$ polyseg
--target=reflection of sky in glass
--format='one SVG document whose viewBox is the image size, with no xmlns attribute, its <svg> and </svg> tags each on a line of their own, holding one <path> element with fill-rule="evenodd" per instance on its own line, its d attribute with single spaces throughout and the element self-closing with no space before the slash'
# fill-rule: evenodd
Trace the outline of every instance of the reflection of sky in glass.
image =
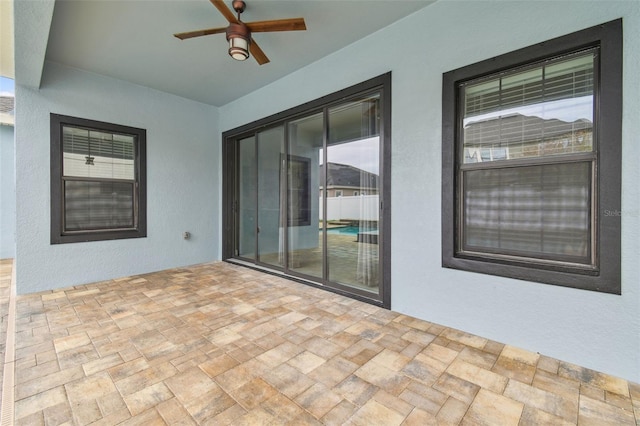
<svg viewBox="0 0 640 426">
<path fill-rule="evenodd" d="M 504 116 L 519 114 L 526 116 L 536 116 L 545 119 L 556 119 L 568 122 L 572 122 L 581 119 L 593 122 L 593 96 L 578 97 L 516 107 L 477 115 L 465 118 L 462 125 L 466 126 L 474 122 L 484 121 Z"/>
<path fill-rule="evenodd" d="M 329 148 L 328 162 L 335 163 L 350 165 L 374 174 L 379 175 L 379 137 L 368 138 L 343 144 L 331 145 Z M 321 165 L 323 160 L 323 149 L 320 149 L 319 158 Z"/>
<path fill-rule="evenodd" d="M 0 77 L 0 95 L 3 96 L 14 96 L 15 91 L 14 80 L 9 78 L 4 77 Z"/>
</svg>

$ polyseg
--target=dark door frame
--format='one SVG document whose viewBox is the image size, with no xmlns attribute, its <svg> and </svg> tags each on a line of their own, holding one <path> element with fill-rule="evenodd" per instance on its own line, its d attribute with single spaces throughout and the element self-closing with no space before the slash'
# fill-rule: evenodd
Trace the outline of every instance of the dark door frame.
<svg viewBox="0 0 640 426">
<path fill-rule="evenodd" d="M 222 190 L 222 260 L 240 264 L 330 291 L 386 308 L 391 308 L 391 71 L 379 76 L 331 94 L 222 133 L 222 165 L 223 169 Z M 255 135 L 259 132 L 281 124 L 285 125 L 285 144 L 289 141 L 286 124 L 291 120 L 324 111 L 325 115 L 328 108 L 364 94 L 379 92 L 381 109 L 380 135 L 381 139 L 380 190 L 380 205 L 379 250 L 380 261 L 379 266 L 380 278 L 378 297 L 372 297 L 371 293 L 354 291 L 351 287 L 343 286 L 332 282 L 330 287 L 326 282 L 326 278 L 318 282 L 301 275 L 287 272 L 287 263 L 283 269 L 263 265 L 258 262 L 251 263 L 239 261 L 234 251 L 236 246 L 238 203 L 237 197 L 238 181 L 236 162 L 238 157 L 237 144 L 238 140 Z M 325 135 L 328 124 L 325 119 Z"/>
</svg>

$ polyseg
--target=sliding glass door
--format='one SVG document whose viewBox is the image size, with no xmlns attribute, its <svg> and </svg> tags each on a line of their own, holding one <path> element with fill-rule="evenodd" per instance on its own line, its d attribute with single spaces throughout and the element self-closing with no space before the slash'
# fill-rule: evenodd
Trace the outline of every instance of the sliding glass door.
<svg viewBox="0 0 640 426">
<path fill-rule="evenodd" d="M 328 112 L 329 134 L 325 167 L 327 195 L 326 212 L 328 267 L 330 281 L 357 288 L 372 289 L 377 290 L 379 281 L 379 218 L 380 196 L 379 177 L 380 173 L 379 94 L 373 94 L 330 108 Z"/>
<path fill-rule="evenodd" d="M 238 227 L 237 231 L 238 235 L 236 250 L 237 255 L 244 258 L 255 260 L 256 256 L 257 220 L 257 213 L 256 209 L 257 201 L 257 182 L 256 151 L 255 136 L 238 140 L 238 194 L 236 203 L 238 204 L 238 215 L 237 219 Z"/>
<path fill-rule="evenodd" d="M 284 139 L 283 126 L 259 132 L 256 137 L 258 157 L 257 155 L 258 182 L 257 201 L 258 223 L 257 233 L 258 247 L 258 262 L 281 267 L 284 261 L 283 253 L 284 211 L 282 207 L 282 200 L 283 172 L 282 163 L 284 152 Z"/>
<path fill-rule="evenodd" d="M 234 259 L 274 271 L 366 300 L 388 305 L 388 260 L 383 255 L 389 233 L 388 214 L 384 214 L 385 180 L 383 172 L 385 152 L 384 118 L 389 114 L 384 108 L 384 90 L 378 88 L 343 97 L 307 112 L 285 117 L 269 126 L 260 125 L 245 130 L 237 136 L 226 137 L 225 198 L 231 217 L 225 217 L 225 235 L 226 259 Z"/>
<path fill-rule="evenodd" d="M 281 206 L 283 199 L 281 192 L 283 172 L 284 139 L 283 126 L 259 132 L 252 136 L 238 141 L 238 200 L 239 208 L 237 221 L 238 225 L 238 231 L 237 252 L 239 257 L 275 266 L 282 266 L 284 261 L 283 252 L 284 212 Z"/>
<path fill-rule="evenodd" d="M 321 154 L 323 143 L 323 112 L 318 112 L 293 121 L 288 123 L 289 146 L 288 167 L 288 238 L 288 268 L 291 272 L 323 280 L 323 263 L 325 257 L 323 247 L 323 227 L 320 221 L 322 208 L 322 191 L 320 179 L 320 170 Z"/>
</svg>

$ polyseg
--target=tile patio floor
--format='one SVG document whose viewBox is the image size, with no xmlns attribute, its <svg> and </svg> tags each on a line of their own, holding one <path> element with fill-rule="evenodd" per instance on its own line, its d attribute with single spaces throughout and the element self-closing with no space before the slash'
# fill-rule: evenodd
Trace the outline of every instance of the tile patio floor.
<svg viewBox="0 0 640 426">
<path fill-rule="evenodd" d="M 640 425 L 640 385 L 439 325 L 420 320 L 297 283 L 226 263 L 211 263 L 17 297 L 15 423 L 19 425 L 100 424 L 191 424 L 392 425 L 521 424 Z M 2 263 L 4 278 L 8 268 Z"/>
</svg>

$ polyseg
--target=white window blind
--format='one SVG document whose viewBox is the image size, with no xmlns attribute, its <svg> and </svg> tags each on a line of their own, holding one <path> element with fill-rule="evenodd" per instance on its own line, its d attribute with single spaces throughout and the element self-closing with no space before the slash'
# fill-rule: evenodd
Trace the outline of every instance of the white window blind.
<svg viewBox="0 0 640 426">
<path fill-rule="evenodd" d="M 589 152 L 593 150 L 592 135 L 594 88 L 594 62 L 596 50 L 589 51 L 544 63 L 519 71 L 508 73 L 463 86 L 463 131 L 464 163 L 542 157 L 580 152 Z M 482 156 L 482 149 L 499 148 L 505 152 L 505 157 Z"/>
<path fill-rule="evenodd" d="M 76 231 L 110 229 L 126 229 L 135 227 L 135 137 L 131 135 L 123 135 L 107 132 L 69 126 L 63 126 L 62 136 L 64 215 L 65 231 L 71 232 Z"/>
</svg>

